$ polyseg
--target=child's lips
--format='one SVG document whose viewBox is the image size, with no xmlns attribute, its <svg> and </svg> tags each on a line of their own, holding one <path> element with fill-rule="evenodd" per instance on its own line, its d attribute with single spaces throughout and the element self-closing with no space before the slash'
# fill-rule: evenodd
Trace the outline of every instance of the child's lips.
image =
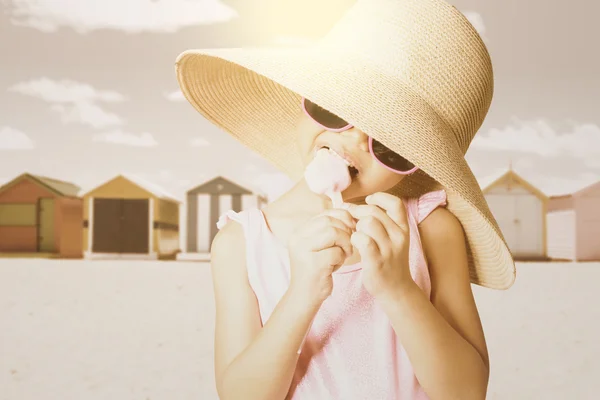
<svg viewBox="0 0 600 400">
<path fill-rule="evenodd" d="M 338 145 L 334 143 L 320 143 L 315 147 L 314 154 L 316 154 L 321 148 L 326 148 L 333 152 L 341 158 L 358 172 L 361 170 L 361 166 L 356 157 L 353 156 L 351 152 L 342 145 Z"/>
</svg>

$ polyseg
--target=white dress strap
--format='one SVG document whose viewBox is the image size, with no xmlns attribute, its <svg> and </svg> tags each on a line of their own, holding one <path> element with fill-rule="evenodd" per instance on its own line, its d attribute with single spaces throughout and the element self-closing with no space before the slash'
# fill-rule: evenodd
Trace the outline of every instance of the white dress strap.
<svg viewBox="0 0 600 400">
<path fill-rule="evenodd" d="M 256 207 L 235 213 L 232 209 L 223 214 L 219 220 L 218 225 L 220 230 L 228 221 L 233 220 L 241 224 L 244 230 L 246 245 L 246 267 L 250 285 L 257 299 L 263 324 L 268 320 L 276 305 L 289 286 L 289 259 L 286 251 L 276 239 L 269 230 L 262 211 Z"/>
</svg>

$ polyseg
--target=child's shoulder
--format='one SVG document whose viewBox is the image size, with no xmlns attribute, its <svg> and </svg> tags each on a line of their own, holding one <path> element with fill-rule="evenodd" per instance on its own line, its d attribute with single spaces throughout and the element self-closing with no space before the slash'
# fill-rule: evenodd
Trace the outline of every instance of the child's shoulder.
<svg viewBox="0 0 600 400">
<path fill-rule="evenodd" d="M 425 244 L 428 242 L 437 246 L 441 243 L 454 243 L 458 241 L 464 241 L 465 239 L 463 228 L 458 218 L 450 211 L 445 207 L 437 207 L 429 213 L 419 225 L 421 240 Z"/>
<path fill-rule="evenodd" d="M 242 270 L 245 268 L 245 259 L 246 255 L 245 236 L 244 230 L 241 224 L 233 219 L 229 219 L 219 230 L 212 241 L 210 250 L 211 256 L 211 265 L 214 270 L 222 271 L 224 270 L 232 272 L 237 269 Z"/>
<path fill-rule="evenodd" d="M 226 214 L 221 217 L 220 221 L 223 223 L 219 227 L 219 229 L 213 240 L 211 247 L 211 252 L 214 247 L 223 247 L 224 244 L 232 244 L 228 242 L 234 241 L 237 239 L 244 239 L 244 231 L 242 226 L 239 222 L 234 219 L 230 218 Z"/>
<path fill-rule="evenodd" d="M 459 293 L 460 290 L 468 290 L 470 279 L 466 237 L 461 222 L 451 211 L 444 207 L 438 207 L 419 225 L 420 239 L 430 276 L 432 298 L 436 298 L 436 293 L 449 292 Z M 451 288 L 441 289 L 449 284 Z"/>
</svg>

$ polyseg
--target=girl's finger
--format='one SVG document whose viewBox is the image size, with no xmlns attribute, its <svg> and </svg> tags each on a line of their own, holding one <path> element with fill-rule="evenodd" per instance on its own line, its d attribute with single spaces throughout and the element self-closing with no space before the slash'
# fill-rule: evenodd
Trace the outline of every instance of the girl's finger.
<svg viewBox="0 0 600 400">
<path fill-rule="evenodd" d="M 396 225 L 400 227 L 404 232 L 408 232 L 409 228 L 408 225 L 406 208 L 403 202 L 399 197 L 391 195 L 390 193 L 378 192 L 367 197 L 366 202 L 370 205 L 375 205 L 386 211 L 387 215 L 394 221 Z"/>
<path fill-rule="evenodd" d="M 348 226 L 351 230 L 355 230 L 356 223 L 354 219 L 350 213 L 346 210 L 342 209 L 329 209 L 320 214 L 328 216 L 338 219 Z"/>
<path fill-rule="evenodd" d="M 347 257 L 347 256 L 340 248 L 336 247 L 332 247 L 322 250 L 315 254 L 316 261 L 323 264 L 326 263 L 333 267 L 332 271 L 336 270 L 343 265 Z"/>
<path fill-rule="evenodd" d="M 309 238 L 318 234 L 322 231 L 330 227 L 333 227 L 338 229 L 347 231 L 350 235 L 353 231 L 353 228 L 349 227 L 347 223 L 335 217 L 327 215 L 321 215 L 313 220 L 306 228 L 305 232 L 303 234 L 304 237 Z"/>
<path fill-rule="evenodd" d="M 361 232 L 365 234 L 375 241 L 380 253 L 384 258 L 390 253 L 391 249 L 390 237 L 389 237 L 388 233 L 378 218 L 369 216 L 359 220 L 357 224 L 357 232 Z"/>
<path fill-rule="evenodd" d="M 352 255 L 352 247 L 350 239 L 352 233 L 347 230 L 334 227 L 330 227 L 319 232 L 311 237 L 307 238 L 310 250 L 316 252 L 336 246 L 341 248 L 348 258 Z"/>
<path fill-rule="evenodd" d="M 352 245 L 357 248 L 360 254 L 361 258 L 361 263 L 365 262 L 365 265 L 375 265 L 375 264 L 379 258 L 379 249 L 377 243 L 369 236 L 362 232 L 356 232 L 352 234 L 350 239 Z"/>
<path fill-rule="evenodd" d="M 376 218 L 381 224 L 389 236 L 394 234 L 394 230 L 398 228 L 396 224 L 384 210 L 374 205 L 349 205 L 349 213 L 356 219 L 360 220 L 371 217 L 372 218 Z"/>
</svg>

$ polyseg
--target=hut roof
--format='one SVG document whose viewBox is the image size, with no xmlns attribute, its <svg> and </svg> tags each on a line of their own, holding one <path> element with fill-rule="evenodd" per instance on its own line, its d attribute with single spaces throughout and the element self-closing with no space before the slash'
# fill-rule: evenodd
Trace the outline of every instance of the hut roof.
<svg viewBox="0 0 600 400">
<path fill-rule="evenodd" d="M 180 203 L 182 202 L 176 197 L 170 193 L 160 186 L 136 175 L 128 174 L 121 174 L 122 177 L 139 186 L 143 189 L 149 192 L 156 197 L 159 198 Z"/>
<path fill-rule="evenodd" d="M 44 187 L 57 195 L 67 197 L 76 197 L 82 188 L 72 183 L 47 177 L 27 173 L 23 173 L 17 177 L 1 186 L 0 191 L 2 191 L 24 179 L 29 179 Z"/>
<path fill-rule="evenodd" d="M 505 169 L 497 171 L 489 176 L 482 179 L 479 182 L 483 192 L 485 194 L 498 184 L 499 184 L 507 178 L 509 177 L 517 182 L 541 199 L 546 201 L 548 197 L 544 192 L 527 180 L 520 175 L 515 172 L 513 168 Z"/>
<path fill-rule="evenodd" d="M 502 178 L 509 170 L 507 169 L 501 169 L 484 177 L 478 179 L 478 181 L 480 188 L 484 191 L 490 187 L 496 182 Z"/>
<path fill-rule="evenodd" d="M 596 180 L 592 181 L 591 179 L 585 181 L 573 182 L 570 187 L 566 187 L 562 190 L 553 192 L 551 198 L 553 198 L 577 196 L 584 193 L 598 185 L 600 185 L 600 180 Z"/>
<path fill-rule="evenodd" d="M 216 193 L 231 194 L 250 195 L 254 194 L 264 199 L 266 199 L 265 195 L 259 191 L 254 190 L 241 186 L 230 179 L 222 176 L 217 176 L 187 191 L 187 194 L 203 194 L 205 193 L 209 194 Z"/>
<path fill-rule="evenodd" d="M 82 197 L 85 197 L 102 187 L 119 178 L 125 179 L 125 180 L 147 192 L 151 195 L 157 198 L 174 202 L 180 204 L 181 201 L 158 185 L 136 175 L 130 174 L 124 174 L 122 173 L 100 184 L 86 190 Z"/>
<path fill-rule="evenodd" d="M 67 182 L 46 177 L 38 176 L 34 176 L 34 177 L 48 186 L 61 193 L 66 196 L 76 196 L 82 188 L 74 184 Z"/>
</svg>

